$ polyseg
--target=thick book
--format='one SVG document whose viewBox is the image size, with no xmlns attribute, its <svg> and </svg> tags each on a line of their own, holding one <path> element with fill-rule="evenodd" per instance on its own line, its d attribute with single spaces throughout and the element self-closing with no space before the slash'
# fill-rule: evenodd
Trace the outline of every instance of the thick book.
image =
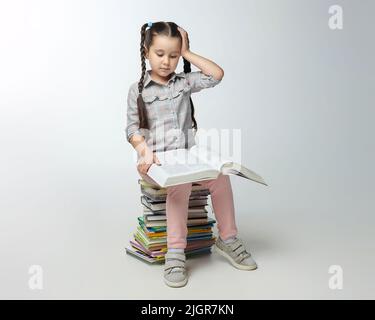
<svg viewBox="0 0 375 320">
<path fill-rule="evenodd" d="M 162 221 L 167 220 L 167 216 L 163 214 L 164 215 L 150 215 L 144 214 L 144 220 L 145 222 L 154 221 Z M 188 212 L 188 219 L 201 218 L 205 218 L 208 216 L 207 213 L 203 212 L 199 213 L 192 213 Z"/>
<path fill-rule="evenodd" d="M 136 233 L 138 233 L 142 234 L 144 238 L 147 238 L 151 240 L 156 239 L 163 239 L 167 237 L 167 233 L 166 230 L 163 232 L 157 232 L 149 231 L 149 227 L 148 229 L 142 222 L 142 225 L 138 225 Z M 201 228 L 203 227 L 199 225 L 197 226 L 189 226 L 188 228 L 188 232 L 187 237 L 196 236 L 200 236 L 209 235 L 213 233 L 213 229 L 212 226 L 208 227 L 205 227 Z"/>
<path fill-rule="evenodd" d="M 149 193 L 150 188 L 141 188 L 141 193 L 145 195 L 149 198 L 155 201 L 166 201 L 167 196 L 166 192 L 165 194 L 155 195 L 154 193 L 150 192 Z M 196 197 L 203 196 L 207 196 L 210 194 L 209 190 L 205 189 L 206 190 L 198 190 L 196 191 L 192 190 L 191 192 L 190 199 L 194 199 Z"/>
<path fill-rule="evenodd" d="M 146 218 L 144 218 L 144 223 L 146 227 L 166 226 L 167 226 L 167 220 L 150 220 Z M 188 218 L 187 220 L 187 224 L 190 225 L 199 225 L 206 224 L 210 221 L 208 221 L 208 217 L 203 217 L 199 218 Z"/>
<path fill-rule="evenodd" d="M 154 221 L 159 219 L 156 217 L 164 217 L 166 216 L 166 212 L 165 210 L 157 211 L 153 211 L 149 209 L 144 206 L 142 206 L 143 208 L 143 214 L 144 216 L 148 216 L 155 217 Z M 188 208 L 188 216 L 198 216 L 203 215 L 201 216 L 206 216 L 208 212 L 205 206 L 201 207 L 198 207 Z"/>
<path fill-rule="evenodd" d="M 161 227 L 147 227 L 143 225 L 140 221 L 140 224 L 150 232 L 160 233 L 161 232 L 166 232 L 167 228 L 165 226 Z M 188 230 L 191 229 L 199 228 L 200 229 L 205 229 L 213 227 L 214 223 L 209 223 L 205 225 L 194 226 L 190 226 L 189 225 Z"/>
<path fill-rule="evenodd" d="M 167 189 L 158 185 L 152 184 L 143 179 L 138 179 L 138 183 L 139 183 L 141 187 L 155 189 L 152 191 L 158 194 L 162 194 L 167 192 Z M 198 190 L 205 189 L 205 187 L 200 185 L 199 183 L 192 183 L 192 190 Z"/>
<path fill-rule="evenodd" d="M 130 241 L 130 245 L 135 249 L 142 252 L 143 253 L 150 257 L 157 258 L 164 257 L 164 256 L 167 251 L 167 246 L 162 247 L 155 250 L 150 250 L 142 245 L 142 243 L 135 239 Z M 216 237 L 211 238 L 213 239 L 200 240 L 196 241 L 187 241 L 187 244 L 185 249 L 185 253 L 194 250 L 202 248 L 210 247 L 211 246 L 215 243 L 216 239 Z"/>
<path fill-rule="evenodd" d="M 207 180 L 216 179 L 220 173 L 227 175 L 236 175 L 267 186 L 267 184 L 261 176 L 247 168 L 241 164 L 230 159 L 226 159 L 222 157 L 217 153 L 205 147 L 195 145 L 189 149 L 176 149 L 163 152 L 156 152 L 156 155 L 162 165 L 152 164 L 147 173 L 151 178 L 163 188 L 181 184 Z"/>
<path fill-rule="evenodd" d="M 139 250 L 136 249 L 131 246 L 129 246 L 124 249 L 126 249 L 126 253 L 140 259 L 141 260 L 147 262 L 151 264 L 156 263 L 161 263 L 165 261 L 164 256 L 161 256 L 157 258 L 151 257 L 144 253 Z M 200 254 L 210 254 L 211 252 L 211 245 L 210 247 L 206 247 L 193 250 L 185 252 L 187 258 Z"/>
<path fill-rule="evenodd" d="M 155 196 L 166 195 L 167 193 L 167 188 L 163 188 L 159 186 L 152 184 L 151 184 L 146 181 L 142 179 L 138 179 L 138 184 L 140 185 L 141 189 L 146 190 L 147 190 L 147 192 L 154 195 Z M 209 192 L 209 191 L 206 187 L 201 185 L 197 183 L 192 183 L 192 192 L 197 191 L 205 191 Z"/>
<path fill-rule="evenodd" d="M 193 201 L 203 200 L 207 200 L 205 201 L 207 204 L 208 196 L 209 195 L 200 195 L 196 196 L 193 196 L 189 197 L 189 203 L 193 203 Z M 162 203 L 166 203 L 166 198 L 162 200 L 156 200 L 148 197 L 146 194 L 142 194 L 148 201 L 150 203 L 156 203 L 154 204 Z"/>
<path fill-rule="evenodd" d="M 166 202 L 155 203 L 153 202 L 145 196 L 141 196 L 141 203 L 149 209 L 153 211 L 167 210 L 166 209 Z M 207 199 L 199 199 L 197 200 L 190 200 L 189 203 L 189 207 L 201 207 L 207 205 Z"/>
<path fill-rule="evenodd" d="M 211 223 L 216 220 L 209 217 L 204 217 L 206 218 L 195 218 L 187 219 L 187 226 L 191 226 L 204 225 Z M 143 217 L 138 217 L 138 220 L 142 222 L 146 227 L 162 227 L 167 226 L 167 221 L 165 220 L 153 221 L 149 221 Z"/>
</svg>

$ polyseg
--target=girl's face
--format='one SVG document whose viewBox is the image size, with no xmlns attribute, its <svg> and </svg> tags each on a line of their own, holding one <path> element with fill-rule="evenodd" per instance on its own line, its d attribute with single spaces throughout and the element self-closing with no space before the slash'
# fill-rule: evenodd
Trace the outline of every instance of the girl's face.
<svg viewBox="0 0 375 320">
<path fill-rule="evenodd" d="M 146 57 L 149 61 L 152 71 L 161 78 L 166 79 L 177 67 L 179 61 L 181 49 L 181 40 L 175 37 L 159 36 L 154 36 L 153 43 L 150 47 L 149 52 L 146 47 Z"/>
</svg>

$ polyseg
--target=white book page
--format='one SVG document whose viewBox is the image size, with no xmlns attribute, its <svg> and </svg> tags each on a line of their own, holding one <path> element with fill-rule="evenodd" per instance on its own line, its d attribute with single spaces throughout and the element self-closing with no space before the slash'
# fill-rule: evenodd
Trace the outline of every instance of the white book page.
<svg viewBox="0 0 375 320">
<path fill-rule="evenodd" d="M 212 170 L 213 169 L 209 166 L 204 164 L 198 164 L 194 165 L 192 164 L 188 165 L 184 164 L 176 164 L 172 165 L 168 164 L 164 164 L 158 168 L 164 172 L 166 176 L 170 177 L 177 176 L 190 175 L 194 173 L 210 170 Z"/>
<path fill-rule="evenodd" d="M 213 167 L 217 170 L 227 175 L 229 174 L 236 175 L 258 182 L 262 184 L 267 185 L 261 176 L 247 168 L 240 163 L 236 162 L 231 159 L 223 157 L 217 152 L 212 150 L 205 146 L 199 146 L 195 145 L 190 149 L 192 153 L 202 161 L 209 163 Z"/>
<path fill-rule="evenodd" d="M 208 147 L 195 145 L 190 150 L 191 153 L 195 155 L 199 159 L 201 163 L 206 163 L 213 168 L 219 171 L 220 171 L 223 164 L 232 162 L 231 161 L 231 160 L 222 157 L 218 152 L 210 150 Z"/>
<path fill-rule="evenodd" d="M 204 162 L 200 161 L 190 149 L 177 149 L 173 150 L 169 150 L 164 152 L 156 152 L 156 155 L 162 165 L 158 167 L 169 177 L 184 175 L 190 175 L 190 174 L 204 171 L 208 170 L 212 170 L 211 166 Z"/>
</svg>

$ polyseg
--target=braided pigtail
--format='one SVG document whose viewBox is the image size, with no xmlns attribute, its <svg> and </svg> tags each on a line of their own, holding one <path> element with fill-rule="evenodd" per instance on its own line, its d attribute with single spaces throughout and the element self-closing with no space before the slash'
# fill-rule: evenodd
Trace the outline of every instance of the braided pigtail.
<svg viewBox="0 0 375 320">
<path fill-rule="evenodd" d="M 191 110 L 192 126 L 192 127 L 196 132 L 198 129 L 196 120 L 194 116 L 194 105 L 190 95 Z M 183 57 L 184 67 L 184 73 L 190 73 L 191 71 L 191 63 L 187 60 L 184 58 Z"/>
<path fill-rule="evenodd" d="M 142 93 L 144 86 L 144 80 L 146 71 L 145 54 L 145 48 L 144 46 L 146 34 L 146 29 L 148 25 L 149 24 L 144 24 L 141 29 L 141 44 L 140 48 L 141 62 L 142 72 L 141 77 L 138 83 L 138 88 L 139 94 L 137 98 L 137 104 L 140 126 L 139 124 L 139 128 L 142 128 L 149 129 L 149 127 L 147 115 L 147 111 L 142 97 Z"/>
</svg>

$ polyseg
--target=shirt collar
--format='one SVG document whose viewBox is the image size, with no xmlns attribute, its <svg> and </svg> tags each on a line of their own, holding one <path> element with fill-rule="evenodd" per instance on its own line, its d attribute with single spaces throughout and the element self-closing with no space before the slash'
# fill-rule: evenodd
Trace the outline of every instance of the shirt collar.
<svg viewBox="0 0 375 320">
<path fill-rule="evenodd" d="M 157 83 L 152 79 L 150 75 L 151 71 L 152 70 L 147 70 L 145 74 L 144 87 L 146 87 L 151 81 L 155 83 Z M 177 74 L 174 72 L 173 72 L 168 82 L 173 81 L 174 81 L 175 77 L 180 77 L 185 78 L 185 74 L 182 72 Z"/>
</svg>

